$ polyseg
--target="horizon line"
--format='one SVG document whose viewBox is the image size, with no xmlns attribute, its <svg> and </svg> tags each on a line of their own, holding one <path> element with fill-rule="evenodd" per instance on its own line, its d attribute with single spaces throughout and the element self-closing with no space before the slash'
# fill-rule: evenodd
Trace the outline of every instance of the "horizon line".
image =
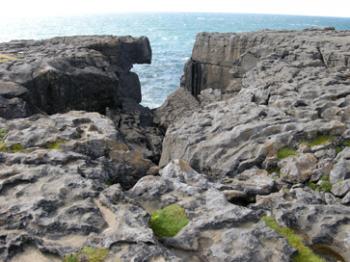
<svg viewBox="0 0 350 262">
<path fill-rule="evenodd" d="M 114 15 L 121 14 L 125 15 L 142 14 L 220 14 L 243 15 L 262 15 L 271 16 L 271 15 L 280 16 L 306 17 L 327 18 L 350 19 L 350 16 L 338 16 L 330 15 L 296 14 L 276 13 L 272 13 L 238 12 L 228 12 L 224 11 L 220 12 L 218 11 L 214 12 L 206 11 L 170 11 L 164 10 L 166 11 L 124 11 L 102 12 L 97 13 L 93 12 L 89 12 L 81 14 L 76 13 L 68 14 L 58 14 L 56 15 L 48 14 L 30 15 L 30 14 L 14 16 L 8 15 L 10 16 L 2 16 L 2 18 L 7 18 L 5 19 L 11 18 L 15 19 L 24 18 L 48 18 L 53 17 L 58 18 L 71 17 L 94 16 Z"/>
</svg>

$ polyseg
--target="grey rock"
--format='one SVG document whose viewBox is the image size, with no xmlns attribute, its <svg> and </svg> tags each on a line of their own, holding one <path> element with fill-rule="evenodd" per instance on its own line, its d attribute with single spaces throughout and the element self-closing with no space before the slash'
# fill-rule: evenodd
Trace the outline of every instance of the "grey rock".
<svg viewBox="0 0 350 262">
<path fill-rule="evenodd" d="M 332 192 L 335 196 L 342 197 L 348 193 L 349 191 L 350 193 L 350 179 L 346 179 L 348 180 L 341 181 L 337 183 L 332 186 Z"/>
<path fill-rule="evenodd" d="M 349 192 L 342 198 L 341 203 L 345 205 L 349 205 L 350 203 L 350 192 Z"/>
<path fill-rule="evenodd" d="M 310 179 L 312 175 L 313 170 L 316 169 L 317 160 L 313 154 L 307 153 L 309 154 L 302 154 L 296 157 L 289 157 L 279 163 L 280 169 L 281 167 L 280 171 L 282 175 L 282 179 L 293 184 L 296 183 L 304 182 Z"/>
<path fill-rule="evenodd" d="M 199 102 L 192 96 L 190 94 L 186 89 L 182 88 L 178 88 L 176 91 L 167 98 L 163 105 L 155 110 L 155 121 L 161 126 L 166 128 L 180 118 L 187 114 L 191 114 L 191 112 L 199 107 Z"/>
<path fill-rule="evenodd" d="M 23 87 L 12 82 L 10 82 L 0 81 L 0 96 L 4 97 L 2 98 L 7 98 L 7 99 L 16 97 L 20 97 L 26 94 L 28 90 Z"/>
<path fill-rule="evenodd" d="M 261 195 L 266 195 L 271 193 L 274 189 L 275 185 L 275 181 L 271 177 L 266 170 L 252 169 L 245 171 L 239 175 L 234 178 L 227 178 L 222 181 L 222 188 L 226 190 L 236 190 L 244 193 L 250 196 Z"/>
<path fill-rule="evenodd" d="M 347 148 L 340 152 L 336 159 L 336 163 L 330 173 L 330 181 L 333 185 L 334 184 L 340 181 L 350 178 L 350 148 Z"/>
</svg>

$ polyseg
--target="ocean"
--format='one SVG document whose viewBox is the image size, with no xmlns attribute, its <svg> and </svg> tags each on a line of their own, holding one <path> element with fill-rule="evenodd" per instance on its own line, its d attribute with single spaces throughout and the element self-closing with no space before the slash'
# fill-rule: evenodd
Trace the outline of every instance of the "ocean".
<svg viewBox="0 0 350 262">
<path fill-rule="evenodd" d="M 149 37 L 153 51 L 153 60 L 151 65 L 137 65 L 132 69 L 139 75 L 142 87 L 143 99 L 142 104 L 151 108 L 157 107 L 162 104 L 166 97 L 179 86 L 184 64 L 191 54 L 196 34 L 200 32 L 242 32 L 266 29 L 301 29 L 313 27 L 325 27 L 332 26 L 338 29 L 350 29 L 350 18 L 315 17 L 246 14 L 171 13 L 146 14 L 119 14 L 97 15 L 67 17 L 15 18 L 0 18 L 0 42 L 7 41 L 14 39 L 40 39 L 57 36 L 76 35 L 103 34 L 143 36 Z"/>
</svg>

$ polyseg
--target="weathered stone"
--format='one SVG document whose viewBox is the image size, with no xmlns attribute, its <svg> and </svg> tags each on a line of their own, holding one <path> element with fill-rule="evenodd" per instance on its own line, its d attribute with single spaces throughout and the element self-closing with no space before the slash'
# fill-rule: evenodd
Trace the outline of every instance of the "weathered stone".
<svg viewBox="0 0 350 262">
<path fill-rule="evenodd" d="M 332 186 L 332 192 L 335 196 L 342 197 L 348 193 L 349 191 L 350 193 L 350 179 L 346 179 L 348 180 L 341 181 L 337 183 Z"/>
<path fill-rule="evenodd" d="M 174 93 L 169 96 L 163 105 L 155 110 L 155 121 L 160 125 L 166 128 L 180 118 L 187 114 L 191 114 L 192 111 L 197 109 L 199 105 L 198 101 L 192 96 L 190 94 L 187 90 L 183 88 L 178 88 Z"/>
<path fill-rule="evenodd" d="M 297 157 L 291 157 L 281 161 L 279 164 L 281 175 L 283 180 L 294 184 L 295 183 L 305 182 L 305 181 L 309 180 L 312 175 L 313 170 L 316 169 L 317 159 L 312 155 L 314 154 L 303 154 Z"/>
<path fill-rule="evenodd" d="M 349 205 L 350 203 L 350 192 L 348 192 L 343 198 L 341 201 L 341 203 L 345 205 Z"/>
<path fill-rule="evenodd" d="M 261 195 L 265 195 L 270 193 L 273 191 L 275 184 L 274 180 L 269 176 L 267 170 L 251 169 L 245 171 L 239 175 L 232 179 L 224 179 L 222 182 L 222 187 L 226 189 L 237 190 L 246 194 L 250 196 Z"/>
<path fill-rule="evenodd" d="M 333 185 L 334 184 L 340 181 L 350 178 L 350 148 L 347 148 L 340 152 L 336 159 L 336 163 L 330 173 L 330 181 Z"/>
</svg>

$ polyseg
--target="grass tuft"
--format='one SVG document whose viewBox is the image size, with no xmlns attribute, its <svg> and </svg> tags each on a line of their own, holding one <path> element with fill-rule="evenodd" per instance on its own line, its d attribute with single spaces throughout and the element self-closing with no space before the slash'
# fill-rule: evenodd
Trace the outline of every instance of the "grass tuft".
<svg viewBox="0 0 350 262">
<path fill-rule="evenodd" d="M 312 190 L 320 192 L 331 192 L 332 186 L 332 185 L 329 180 L 329 176 L 323 176 L 320 180 L 320 182 L 316 184 L 317 183 L 312 182 L 308 182 L 307 186 L 311 188 Z"/>
<path fill-rule="evenodd" d="M 0 63 L 4 63 L 16 60 L 17 59 L 16 56 L 8 54 L 1 54 L 0 52 Z"/>
<path fill-rule="evenodd" d="M 277 158 L 281 160 L 282 159 L 284 159 L 291 156 L 295 156 L 297 155 L 297 151 L 292 148 L 288 147 L 284 147 L 284 148 L 279 149 L 277 153 Z"/>
<path fill-rule="evenodd" d="M 149 222 L 149 224 L 155 234 L 159 237 L 172 237 L 176 235 L 179 231 L 189 223 L 187 216 L 184 209 L 180 205 L 174 204 L 158 210 L 153 213 Z"/>
<path fill-rule="evenodd" d="M 287 239 L 289 245 L 296 249 L 299 252 L 293 258 L 292 262 L 325 262 L 324 260 L 317 255 L 308 247 L 303 243 L 303 241 L 302 237 L 298 235 L 291 229 L 287 227 L 283 227 L 278 224 L 274 218 L 269 216 L 266 216 L 262 218 L 262 219 L 268 227 L 269 227 L 282 236 Z"/>
<path fill-rule="evenodd" d="M 65 256 L 63 261 L 66 262 L 103 262 L 108 255 L 108 249 L 104 248 L 96 248 L 85 246 L 80 252 L 72 254 Z"/>
</svg>

